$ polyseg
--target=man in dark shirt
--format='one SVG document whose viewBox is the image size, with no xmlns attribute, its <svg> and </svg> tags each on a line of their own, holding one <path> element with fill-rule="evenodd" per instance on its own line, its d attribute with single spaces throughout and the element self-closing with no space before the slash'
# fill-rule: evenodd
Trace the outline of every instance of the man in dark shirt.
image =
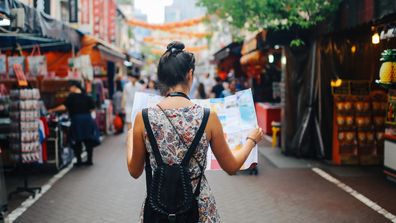
<svg viewBox="0 0 396 223">
<path fill-rule="evenodd" d="M 224 90 L 223 84 L 220 78 L 218 77 L 216 77 L 215 80 L 216 80 L 216 84 L 213 87 L 211 91 L 215 98 L 220 98 L 222 94 L 222 93 Z"/>
</svg>

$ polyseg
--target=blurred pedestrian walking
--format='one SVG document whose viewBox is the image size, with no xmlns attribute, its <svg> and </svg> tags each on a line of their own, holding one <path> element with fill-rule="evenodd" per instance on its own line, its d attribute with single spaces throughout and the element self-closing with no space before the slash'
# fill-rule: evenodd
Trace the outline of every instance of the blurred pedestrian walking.
<svg viewBox="0 0 396 223">
<path fill-rule="evenodd" d="M 208 98 L 211 94 L 212 88 L 215 86 L 216 82 L 214 78 L 213 79 L 209 73 L 207 73 L 203 79 L 202 82 L 204 86 L 205 90 L 205 93 Z"/>
<path fill-rule="evenodd" d="M 121 79 L 117 79 L 119 80 L 116 80 L 116 91 L 113 95 L 113 105 L 115 118 L 114 119 L 114 125 L 116 132 L 114 133 L 118 134 L 122 133 L 124 130 L 124 112 L 122 106 L 122 102 L 123 92 Z"/>
<path fill-rule="evenodd" d="M 139 74 L 135 72 L 130 72 L 132 73 L 128 73 L 128 80 L 129 82 L 124 86 L 123 93 L 123 97 L 122 102 L 125 113 L 125 122 L 126 120 L 128 131 L 132 126 L 132 122 L 131 118 L 135 93 L 138 91 L 143 91 L 144 87 L 139 81 L 140 76 Z"/>
<path fill-rule="evenodd" d="M 149 81 L 148 79 L 148 82 L 145 92 L 152 94 L 159 94 L 158 87 L 157 89 L 157 84 L 154 80 L 150 79 Z"/>
<path fill-rule="evenodd" d="M 223 83 L 220 77 L 216 77 L 216 79 L 215 77 L 216 83 L 211 90 L 211 97 L 218 98 L 220 98 L 222 95 L 223 90 L 224 92 L 224 88 Z"/>
</svg>

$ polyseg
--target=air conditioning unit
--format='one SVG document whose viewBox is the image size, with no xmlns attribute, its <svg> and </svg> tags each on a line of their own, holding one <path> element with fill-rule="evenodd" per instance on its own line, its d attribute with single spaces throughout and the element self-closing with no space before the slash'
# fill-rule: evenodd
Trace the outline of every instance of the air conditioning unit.
<svg viewBox="0 0 396 223">
<path fill-rule="evenodd" d="M 23 30 L 25 26 L 25 13 L 23 8 L 14 8 L 12 9 L 11 10 L 11 27 L 15 29 L 21 29 Z"/>
</svg>

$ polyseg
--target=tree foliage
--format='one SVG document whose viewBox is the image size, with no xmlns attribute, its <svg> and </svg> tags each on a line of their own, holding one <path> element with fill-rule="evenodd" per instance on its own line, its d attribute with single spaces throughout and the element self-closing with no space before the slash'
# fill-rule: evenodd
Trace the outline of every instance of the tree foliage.
<svg viewBox="0 0 396 223">
<path fill-rule="evenodd" d="M 341 0 L 199 0 L 198 5 L 207 8 L 209 14 L 216 14 L 221 18 L 225 19 L 232 25 L 238 28 L 246 28 L 253 31 L 270 28 L 275 29 L 288 29 L 291 27 L 296 27 L 304 29 L 311 27 L 322 21 L 337 9 Z"/>
</svg>

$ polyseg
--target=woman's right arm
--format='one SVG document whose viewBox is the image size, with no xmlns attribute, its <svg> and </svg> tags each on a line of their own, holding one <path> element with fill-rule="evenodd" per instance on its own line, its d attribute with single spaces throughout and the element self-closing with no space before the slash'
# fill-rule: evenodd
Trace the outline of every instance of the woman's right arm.
<svg viewBox="0 0 396 223">
<path fill-rule="evenodd" d="M 61 112 L 66 111 L 66 106 L 62 104 L 54 108 L 48 110 L 49 113 L 56 112 Z"/>
<path fill-rule="evenodd" d="M 263 138 L 263 132 L 261 128 L 254 129 L 249 135 L 249 139 L 245 142 L 241 148 L 233 152 L 232 153 L 225 139 L 223 130 L 219 119 L 215 112 L 211 112 L 209 119 L 210 142 L 212 151 L 214 154 L 222 169 L 230 175 L 234 175 L 241 167 L 248 157 L 251 151 L 254 147 L 256 143 L 260 142 Z"/>
</svg>

